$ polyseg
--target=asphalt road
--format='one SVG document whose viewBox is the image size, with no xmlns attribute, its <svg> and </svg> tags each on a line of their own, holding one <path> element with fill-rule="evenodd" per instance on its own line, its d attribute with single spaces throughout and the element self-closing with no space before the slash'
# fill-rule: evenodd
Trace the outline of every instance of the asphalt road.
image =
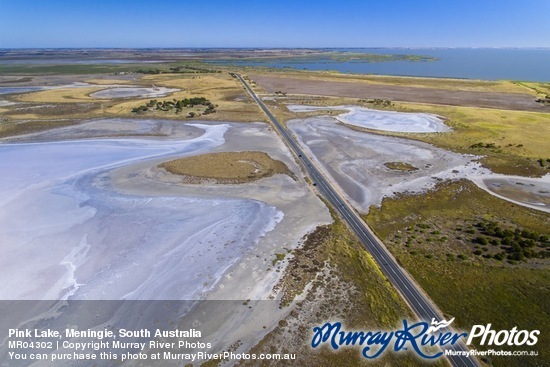
<svg viewBox="0 0 550 367">
<path fill-rule="evenodd" d="M 234 74 L 241 82 L 255 101 L 268 117 L 285 142 L 296 155 L 320 193 L 334 208 L 347 223 L 376 261 L 383 272 L 420 320 L 430 323 L 433 318 L 439 321 L 445 319 L 436 308 L 434 304 L 398 263 L 385 247 L 371 232 L 368 227 L 350 205 L 343 199 L 311 161 L 291 134 L 273 115 L 240 75 Z M 451 365 L 459 367 L 480 367 L 479 363 L 474 357 L 456 356 L 448 356 Z M 463 342 L 454 345 L 449 348 L 457 351 L 467 351 L 467 346 Z"/>
</svg>

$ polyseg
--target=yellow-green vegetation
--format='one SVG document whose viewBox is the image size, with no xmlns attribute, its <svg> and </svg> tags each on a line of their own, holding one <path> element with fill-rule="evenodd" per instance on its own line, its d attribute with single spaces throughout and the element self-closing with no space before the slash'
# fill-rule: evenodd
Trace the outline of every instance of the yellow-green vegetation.
<svg viewBox="0 0 550 367">
<path fill-rule="evenodd" d="M 534 233 L 547 237 L 526 248 L 540 253 L 548 251 L 550 215 L 513 204 L 492 196 L 468 181 L 463 181 L 444 183 L 425 195 L 407 196 L 384 200 L 381 209 L 372 207 L 366 220 L 402 264 L 413 276 L 448 317 L 456 317 L 456 324 L 468 330 L 474 324 L 492 323 L 494 329 L 510 329 L 516 325 L 518 329 L 545 330 L 550 327 L 550 271 L 547 259 L 535 258 L 519 261 L 494 258 L 497 253 L 514 254 L 514 246 L 503 241 L 496 244 L 490 242 L 500 237 L 494 233 L 498 227 L 502 230 L 520 230 L 519 241 L 524 241 Z M 547 365 L 550 359 L 547 348 L 541 347 L 550 344 L 550 336 L 541 334 L 538 344 L 532 349 L 539 350 L 539 357 L 495 359 L 495 365 L 518 366 Z"/>
<path fill-rule="evenodd" d="M 277 264 L 279 261 L 283 261 L 285 259 L 286 255 L 287 254 L 281 253 L 276 253 L 275 255 L 275 259 L 272 260 L 272 264 L 273 266 Z"/>
<path fill-rule="evenodd" d="M 297 360 L 292 361 L 292 366 L 421 366 L 424 362 L 409 353 L 386 353 L 375 360 L 367 360 L 361 356 L 361 348 L 352 346 L 342 348 L 337 351 L 324 347 L 315 350 L 308 347 L 312 334 L 312 327 L 334 320 L 341 321 L 347 330 L 376 330 L 393 328 L 401 324 L 403 319 L 412 317 L 410 312 L 373 260 L 349 229 L 332 211 L 334 221 L 332 225 L 319 227 L 305 238 L 304 246 L 294 251 L 281 284 L 284 293 L 283 307 L 304 291 L 306 284 L 312 285 L 304 299 L 296 304 L 294 309 L 286 319 L 280 321 L 277 327 L 252 349 L 250 353 L 294 353 L 298 348 Z M 256 362 L 241 362 L 239 366 L 280 366 L 280 361 L 264 361 L 260 364 Z M 432 365 L 437 366 L 447 365 L 445 360 L 438 360 Z"/>
<path fill-rule="evenodd" d="M 402 162 L 388 162 L 383 164 L 385 165 L 384 166 L 392 170 L 403 171 L 409 172 L 418 170 L 418 168 L 408 163 Z"/>
<path fill-rule="evenodd" d="M 516 82 L 517 85 L 524 87 L 535 93 L 538 97 L 543 98 L 548 98 L 550 95 L 550 83 L 546 83 L 526 82 Z"/>
<path fill-rule="evenodd" d="M 226 152 L 216 153 L 187 157 L 166 162 L 160 164 L 159 167 L 163 168 L 171 173 L 184 176 L 185 183 L 199 183 L 212 181 L 216 183 L 243 183 L 252 181 L 278 174 L 287 174 L 292 176 L 292 173 L 284 163 L 278 160 L 274 160 L 267 154 L 263 152 L 253 151 L 247 151 L 243 152 Z"/>
<path fill-rule="evenodd" d="M 454 130 L 448 133 L 432 134 L 398 134 L 433 144 L 437 146 L 459 152 L 486 156 L 480 161 L 494 172 L 506 174 L 531 175 L 543 175 L 549 172 L 547 165 L 539 163 L 541 158 L 545 162 L 550 156 L 550 147 L 547 140 L 550 135 L 550 113 L 544 113 L 465 107 L 420 104 L 398 103 L 396 108 L 401 111 L 433 113 L 447 118 L 446 123 Z"/>
<path fill-rule="evenodd" d="M 23 94 L 13 99 L 23 102 L 46 103 L 64 103 L 89 102 L 96 100 L 88 95 L 92 93 L 104 89 L 104 86 L 89 86 L 91 87 L 71 88 L 63 88 L 46 90 Z"/>
</svg>

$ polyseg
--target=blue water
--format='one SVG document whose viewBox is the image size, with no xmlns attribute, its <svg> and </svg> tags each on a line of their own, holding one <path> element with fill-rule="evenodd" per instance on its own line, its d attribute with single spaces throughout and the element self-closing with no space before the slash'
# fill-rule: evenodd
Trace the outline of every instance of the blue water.
<svg viewBox="0 0 550 367">
<path fill-rule="evenodd" d="M 340 51 L 380 54 L 409 54 L 436 57 L 438 61 L 402 61 L 372 62 L 352 61 L 344 62 L 327 59 L 318 59 L 308 62 L 279 59 L 256 61 L 236 60 L 227 61 L 223 63 L 244 66 L 261 66 L 279 68 L 289 68 L 313 70 L 332 70 L 344 73 L 437 77 L 494 80 L 512 80 L 550 82 L 550 49 L 334 49 Z"/>
</svg>

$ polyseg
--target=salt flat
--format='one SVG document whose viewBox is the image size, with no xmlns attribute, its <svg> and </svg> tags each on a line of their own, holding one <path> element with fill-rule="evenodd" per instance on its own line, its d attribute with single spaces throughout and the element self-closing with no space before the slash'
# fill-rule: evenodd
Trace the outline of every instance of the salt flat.
<svg viewBox="0 0 550 367">
<path fill-rule="evenodd" d="M 203 123 L 183 124 L 178 121 L 126 119 L 104 119 L 90 121 L 64 128 L 19 136 L 15 142 L 0 144 L 0 167 L 11 174 L 0 183 L 0 244 L 0 278 L 6 285 L 0 292 L 0 300 L 50 299 L 52 304 L 41 303 L 31 310 L 27 304 L 9 312 L 14 317 L 3 321 L 2 327 L 30 327 L 54 317 L 53 325 L 78 322 L 79 327 L 127 327 L 128 312 L 142 315 L 131 324 L 134 329 L 147 326 L 182 327 L 199 327 L 213 344 L 212 351 L 225 350 L 238 339 L 243 349 L 253 347 L 268 330 L 261 325 L 272 325 L 292 309 L 279 309 L 278 302 L 261 301 L 253 307 L 244 307 L 242 299 L 269 300 L 279 297 L 274 287 L 284 272 L 285 262 L 272 266 L 277 253 L 286 253 L 299 245 L 304 235 L 319 225 L 331 222 L 330 214 L 324 204 L 306 184 L 292 156 L 274 132 L 263 123 Z M 297 177 L 280 174 L 242 185 L 185 185 L 180 178 L 158 167 L 160 162 L 187 155 L 236 150 L 261 150 L 286 163 Z M 102 136 L 116 136 L 129 130 L 145 136 L 130 138 L 91 138 Z M 108 303 L 104 300 L 163 300 L 159 302 Z M 99 303 L 74 304 L 73 300 L 103 300 Z M 166 310 L 167 300 L 192 300 L 188 302 L 169 303 L 175 308 Z M 97 315 L 95 319 L 87 319 L 82 307 Z M 68 305 L 58 300 L 73 301 Z M 5 351 L 0 343 L 0 355 Z"/>
<path fill-rule="evenodd" d="M 376 130 L 398 132 L 425 133 L 446 132 L 451 131 L 449 127 L 445 125 L 442 118 L 433 114 L 387 111 L 371 109 L 352 105 L 323 107 L 317 106 L 291 105 L 286 106 L 292 112 L 309 112 L 323 110 L 346 110 L 349 112 L 341 114 L 336 117 L 341 122 L 365 128 Z"/>
<path fill-rule="evenodd" d="M 465 177 L 473 172 L 484 170 L 473 160 L 477 157 L 453 153 L 421 142 L 400 138 L 358 132 L 336 123 L 333 118 L 325 116 L 308 118 L 303 120 L 292 120 L 286 124 L 297 136 L 302 145 L 306 148 L 319 164 L 342 189 L 355 206 L 363 212 L 368 212 L 370 205 L 379 206 L 383 197 L 389 197 L 399 193 L 419 193 L 434 186 L 439 180 Z M 406 163 L 418 169 L 409 171 L 391 169 L 386 164 L 392 162 Z"/>
<path fill-rule="evenodd" d="M 532 178 L 517 176 L 511 176 L 493 173 L 488 175 L 470 177 L 470 179 L 480 187 L 491 194 L 514 203 L 534 209 L 544 211 L 550 213 L 550 173 L 540 178 Z"/>
<path fill-rule="evenodd" d="M 106 170 L 147 158 L 205 151 L 222 143 L 227 126 L 195 126 L 205 128 L 205 133 L 198 138 L 174 142 L 132 139 L 84 140 L 49 143 L 9 144 L 0 146 L 2 171 L 11 173 L 1 183 L 2 200 L 0 240 L 3 244 L 0 277 L 8 285 L 0 291 L 0 299 L 60 299 L 69 297 L 89 299 L 192 299 L 205 282 L 212 282 L 237 258 L 244 247 L 252 245 L 259 236 L 272 229 L 283 215 L 275 209 L 259 202 L 219 198 L 210 200 L 178 197 L 134 197 L 115 194 L 96 177 Z M 194 275 L 183 277 L 165 262 L 181 262 L 188 265 L 180 269 Z M 217 257 L 202 256 L 210 252 L 217 253 Z M 164 285 L 160 289 L 149 282 Z"/>
<path fill-rule="evenodd" d="M 232 194 L 206 187 L 182 188 L 180 184 L 175 185 L 177 192 L 145 192 L 142 187 L 139 195 L 113 191 L 110 185 L 112 169 L 132 167 L 141 162 L 148 166 L 150 160 L 165 160 L 170 157 L 207 152 L 224 144 L 229 125 L 192 124 L 186 128 L 189 137 L 184 140 L 150 138 L 146 139 L 88 139 L 33 143 L 13 143 L 0 145 L 0 167 L 9 174 L 1 182 L 0 242 L 6 244 L 2 251 L 0 278 L 10 285 L 0 290 L 0 299 L 193 299 L 216 283 L 226 270 L 263 236 L 274 229 L 285 215 L 275 207 L 278 195 L 272 196 L 270 204 L 250 198 L 249 188 L 227 188 Z M 72 126 L 63 130 L 66 136 L 79 136 L 85 131 L 93 133 L 108 125 L 114 126 L 113 130 L 127 128 L 131 121 L 108 121 L 96 120 L 83 125 Z M 293 237 L 295 244 L 305 232 L 315 227 L 315 221 L 305 220 Z M 144 131 L 163 130 L 155 120 L 137 121 Z M 297 185 L 291 178 L 274 178 L 273 184 Z M 286 195 L 288 200 L 305 195 L 303 190 Z M 253 134 L 255 129 L 241 128 L 236 134 Z M 199 137 L 193 129 L 205 130 Z M 266 187 L 264 181 L 259 187 Z"/>
<path fill-rule="evenodd" d="M 485 168 L 475 161 L 479 157 L 454 153 L 422 142 L 406 139 L 354 131 L 336 123 L 332 117 L 323 116 L 297 120 L 292 120 L 287 123 L 290 129 L 295 132 L 300 142 L 334 182 L 340 186 L 345 194 L 357 208 L 364 212 L 368 212 L 371 205 L 380 206 L 382 199 L 400 193 L 420 193 L 432 188 L 440 180 L 467 178 L 489 193 L 505 200 L 534 209 L 548 212 L 550 199 L 550 175 L 540 178 L 529 178 L 496 174 Z M 394 162 L 404 163 L 417 169 L 407 170 L 391 169 Z"/>
</svg>

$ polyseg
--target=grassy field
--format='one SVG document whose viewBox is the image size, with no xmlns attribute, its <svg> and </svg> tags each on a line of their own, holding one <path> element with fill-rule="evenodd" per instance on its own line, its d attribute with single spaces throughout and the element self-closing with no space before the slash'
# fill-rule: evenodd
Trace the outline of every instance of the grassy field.
<svg viewBox="0 0 550 367">
<path fill-rule="evenodd" d="M 57 89 L 34 92 L 23 94 L 20 96 L 13 99 L 20 102 L 47 103 L 69 103 L 80 102 L 101 101 L 100 99 L 94 99 L 88 95 L 92 93 L 106 88 L 102 86 L 95 87 L 90 87 L 58 89 Z"/>
<path fill-rule="evenodd" d="M 519 329 L 536 330 L 548 330 L 550 326 L 550 272 L 547 259 L 536 258 L 521 262 L 493 259 L 490 255 L 496 251 L 509 251 L 508 246 L 480 245 L 475 240 L 480 230 L 474 224 L 484 220 L 493 221 L 506 228 L 518 228 L 550 236 L 550 215 L 503 201 L 484 192 L 468 181 L 440 184 L 436 190 L 425 195 L 407 196 L 384 200 L 381 209 L 373 208 L 365 219 L 395 255 L 400 263 L 406 268 L 448 317 L 457 317 L 456 324 L 468 330 L 473 324 L 493 323 L 493 329 L 510 329 L 516 325 Z M 535 349 L 540 351 L 540 357 L 494 359 L 495 365 L 518 366 L 548 365 L 550 358 L 546 346 L 550 341 L 550 337 L 543 332 Z M 549 243 L 535 246 L 537 252 L 548 251 Z"/>
<path fill-rule="evenodd" d="M 526 82 L 516 82 L 515 84 L 521 86 L 530 90 L 538 96 L 538 97 L 542 97 L 542 98 L 550 96 L 550 83 L 546 83 Z"/>
<path fill-rule="evenodd" d="M 208 154 L 182 158 L 162 163 L 158 166 L 174 174 L 185 176 L 186 182 L 193 183 L 198 183 L 203 180 L 213 180 L 217 183 L 243 183 L 252 181 L 278 174 L 287 174 L 292 176 L 292 173 L 284 163 L 280 161 L 272 159 L 269 155 L 263 152 L 246 151 L 244 152 L 225 152 Z"/>
</svg>

